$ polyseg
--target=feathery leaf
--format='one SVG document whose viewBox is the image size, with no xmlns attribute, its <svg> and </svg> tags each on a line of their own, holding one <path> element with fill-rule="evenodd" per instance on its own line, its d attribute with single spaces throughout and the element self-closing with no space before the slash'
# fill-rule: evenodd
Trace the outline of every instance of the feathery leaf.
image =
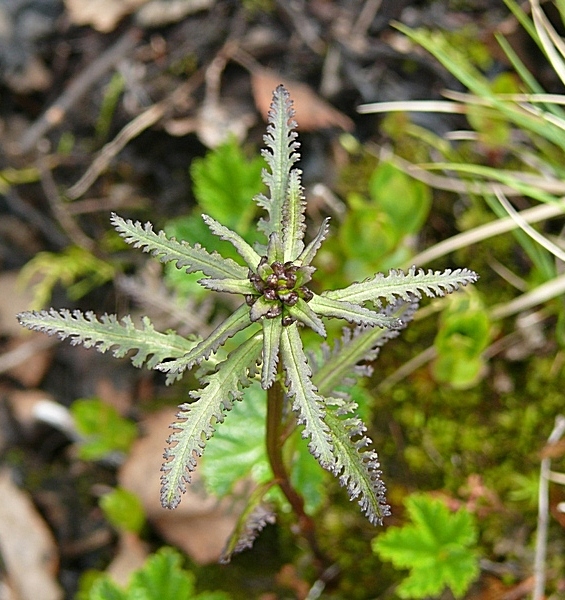
<svg viewBox="0 0 565 600">
<path fill-rule="evenodd" d="M 129 351 L 138 350 L 131 358 L 133 366 L 140 367 L 145 363 L 147 368 L 151 369 L 164 360 L 181 356 L 196 346 L 198 340 L 184 338 L 173 332 L 161 333 L 155 330 L 148 317 L 142 318 L 142 328 L 136 328 L 130 316 L 125 316 L 119 321 L 116 315 L 102 315 L 99 320 L 91 310 L 84 314 L 77 310 L 72 312 L 66 309 L 37 311 L 19 313 L 18 318 L 20 324 L 30 329 L 57 336 L 63 340 L 69 337 L 71 345 L 81 344 L 88 348 L 94 348 L 103 354 L 113 347 L 113 355 L 118 358 L 124 357 Z"/>
<path fill-rule="evenodd" d="M 386 489 L 382 481 L 379 461 L 376 452 L 366 447 L 371 444 L 371 440 L 365 434 L 366 428 L 362 421 L 357 417 L 340 418 L 340 416 L 352 411 L 355 405 L 350 405 L 346 402 L 333 401 L 337 404 L 338 410 L 327 407 L 326 416 L 326 422 L 329 426 L 330 438 L 333 445 L 336 461 L 331 470 L 334 475 L 338 477 L 341 485 L 346 488 L 351 500 L 357 499 L 361 509 L 372 525 L 381 524 L 384 517 L 390 515 L 390 508 L 386 503 L 385 493 Z"/>
<path fill-rule="evenodd" d="M 301 299 L 298 299 L 297 303 L 293 306 L 286 307 L 288 314 L 305 325 L 311 328 L 322 337 L 326 337 L 326 331 L 322 321 L 309 305 L 308 303 Z"/>
<path fill-rule="evenodd" d="M 296 151 L 299 146 L 296 132 L 292 129 L 297 126 L 293 119 L 294 113 L 289 93 L 283 86 L 279 85 L 274 92 L 268 119 L 267 134 L 263 137 L 267 148 L 261 152 L 270 167 L 270 171 L 263 170 L 263 180 L 270 190 L 270 199 L 262 194 L 256 197 L 257 204 L 268 211 L 269 216 L 268 220 L 262 219 L 259 223 L 259 228 L 269 237 L 271 233 L 279 231 L 283 216 L 283 207 L 289 187 L 289 179 L 292 165 L 298 160 L 299 156 Z"/>
<path fill-rule="evenodd" d="M 220 563 L 225 564 L 229 563 L 233 555 L 241 552 L 246 549 L 251 548 L 256 538 L 262 530 L 268 524 L 274 524 L 276 520 L 272 507 L 264 501 L 264 496 L 274 484 L 273 480 L 256 488 L 250 497 L 244 510 L 239 518 L 235 529 L 231 535 L 224 549 L 220 558 Z"/>
<path fill-rule="evenodd" d="M 206 338 L 202 340 L 189 351 L 179 358 L 166 362 L 162 362 L 154 367 L 158 370 L 169 373 L 169 379 L 175 379 L 186 370 L 201 362 L 206 359 L 231 337 L 251 324 L 249 317 L 249 309 L 244 303 L 233 313 L 227 318 Z"/>
<path fill-rule="evenodd" d="M 213 233 L 222 239 L 231 243 L 246 263 L 250 269 L 255 269 L 257 266 L 261 258 L 249 244 L 240 236 L 235 232 L 224 226 L 208 215 L 203 214 L 202 217 L 206 224 Z"/>
<path fill-rule="evenodd" d="M 183 404 L 179 407 L 180 411 L 177 415 L 178 420 L 170 426 L 174 429 L 168 440 L 168 446 L 164 454 L 165 461 L 161 469 L 161 501 L 164 508 L 175 509 L 191 480 L 191 473 L 195 470 L 198 458 L 202 456 L 205 445 L 215 432 L 216 426 L 224 420 L 224 411 L 230 411 L 234 401 L 241 398 L 243 388 L 251 384 L 250 377 L 259 358 L 261 343 L 261 335 L 257 334 L 229 354 L 228 358 L 219 364 L 215 372 L 202 378 L 204 388 L 189 393 L 194 402 Z"/>
<path fill-rule="evenodd" d="M 302 252 L 296 261 L 298 263 L 304 265 L 310 265 L 325 238 L 326 238 L 329 231 L 330 218 L 328 217 L 324 219 L 324 220 L 315 237 L 306 247 Z"/>
<path fill-rule="evenodd" d="M 227 278 L 223 279 L 211 278 L 204 278 L 197 281 L 201 286 L 207 289 L 218 292 L 226 293 L 247 295 L 252 294 L 257 294 L 257 290 L 249 280 L 250 279 L 241 279 Z"/>
<path fill-rule="evenodd" d="M 478 274 L 468 269 L 437 271 L 418 269 L 413 265 L 406 274 L 402 270 L 391 269 L 388 275 L 380 273 L 360 283 L 355 283 L 345 288 L 324 292 L 322 296 L 332 299 L 352 302 L 361 304 L 367 301 L 375 301 L 379 298 L 383 298 L 392 303 L 397 297 L 409 301 L 412 294 L 421 300 L 422 293 L 430 297 L 443 296 L 478 280 Z"/>
<path fill-rule="evenodd" d="M 290 173 L 289 185 L 283 210 L 283 220 L 282 224 L 283 232 L 284 262 L 293 260 L 301 253 L 304 248 L 303 240 L 305 229 L 305 215 L 306 203 L 303 192 L 300 179 L 301 172 L 297 169 L 293 169 Z"/>
<path fill-rule="evenodd" d="M 312 380 L 321 395 L 326 396 L 334 395 L 337 388 L 344 385 L 352 386 L 356 377 L 371 375 L 372 369 L 366 364 L 360 365 L 361 361 L 368 362 L 373 361 L 377 358 L 378 350 L 388 341 L 396 337 L 400 334 L 401 329 L 384 329 L 372 327 L 361 326 L 353 329 L 345 328 L 342 338 L 335 342 L 331 351 L 326 343 L 322 347 L 322 357 L 314 371 Z M 398 299 L 394 304 L 388 305 L 385 309 L 386 315 L 400 319 L 404 327 L 413 317 L 419 304 L 415 301 L 409 303 Z"/>
<path fill-rule="evenodd" d="M 391 329 L 397 329 L 403 326 L 399 319 L 367 309 L 359 305 L 341 300 L 336 300 L 323 295 L 314 295 L 309 304 L 310 308 L 316 313 L 323 316 L 344 319 L 352 323 L 363 324 Z"/>
<path fill-rule="evenodd" d="M 268 389 L 272 384 L 276 375 L 276 369 L 279 357 L 280 338 L 282 331 L 282 323 L 281 319 L 265 319 L 262 320 L 263 336 L 263 352 L 262 356 L 263 360 L 262 371 L 262 385 L 263 389 Z"/>
<path fill-rule="evenodd" d="M 186 242 L 168 238 L 163 231 L 154 233 L 151 223 L 142 224 L 138 221 L 125 220 L 115 214 L 112 214 L 111 221 L 118 232 L 126 242 L 156 257 L 163 263 L 174 262 L 179 269 L 185 269 L 187 273 L 202 272 L 208 276 L 218 278 L 231 278 L 236 277 L 244 279 L 247 275 L 247 269 L 229 258 L 224 258 L 216 252 L 210 253 L 197 244 L 192 246 Z"/>
<path fill-rule="evenodd" d="M 310 438 L 309 449 L 312 454 L 325 469 L 331 470 L 335 462 L 329 428 L 324 420 L 325 412 L 323 404 L 323 399 L 318 393 L 311 380 L 312 373 L 302 346 L 302 342 L 296 323 L 283 328 L 281 339 L 281 353 L 282 363 L 286 376 L 286 382 L 289 397 L 293 399 L 292 409 L 298 414 L 298 423 L 304 425 L 303 437 Z"/>
</svg>

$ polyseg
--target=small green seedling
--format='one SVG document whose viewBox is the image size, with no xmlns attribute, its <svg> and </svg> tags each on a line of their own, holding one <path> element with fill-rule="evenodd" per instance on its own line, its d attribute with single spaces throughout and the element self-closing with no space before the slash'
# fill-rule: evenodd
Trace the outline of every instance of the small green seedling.
<svg viewBox="0 0 565 600">
<path fill-rule="evenodd" d="M 373 550 L 384 560 L 390 560 L 397 569 L 409 569 L 410 573 L 400 584 L 396 591 L 401 598 L 417 598 L 438 597 L 445 587 L 449 587 L 456 598 L 462 597 L 479 574 L 478 556 L 474 548 L 477 538 L 477 530 L 473 515 L 463 508 L 459 509 L 456 513 L 451 513 L 442 501 L 422 494 L 415 494 L 406 499 L 406 509 L 413 523 L 398 527 L 392 527 L 373 541 Z"/>
<path fill-rule="evenodd" d="M 197 592 L 195 588 L 195 578 L 193 573 L 182 568 L 182 555 L 171 548 L 163 547 L 156 553 L 150 556 L 142 568 L 134 572 L 127 586 L 123 588 L 119 586 L 107 575 L 102 575 L 96 579 L 90 589 L 79 593 L 80 600 L 176 600 L 182 599 L 191 600 L 230 600 L 231 596 L 225 592 L 219 591 L 209 591 Z"/>
<path fill-rule="evenodd" d="M 77 399 L 71 406 L 70 410 L 80 437 L 78 444 L 78 456 L 83 460 L 100 460 L 115 452 L 127 453 L 138 434 L 136 425 L 131 421 L 122 417 L 114 407 L 97 398 Z"/>
<path fill-rule="evenodd" d="M 257 223 L 262 242 L 251 245 L 239 235 L 206 214 L 202 218 L 212 233 L 233 245 L 239 256 L 238 261 L 208 251 L 199 245 L 168 238 L 164 232 L 154 233 L 151 223 L 143 224 L 112 215 L 112 224 L 125 241 L 188 273 L 202 272 L 201 287 L 242 297 L 240 306 L 205 339 L 186 339 L 172 332 L 158 333 L 146 317 L 139 329 L 129 317 L 102 316 L 99 321 L 93 314 L 60 310 L 20 313 L 20 324 L 104 351 L 114 347 L 114 355 L 120 357 L 135 349 L 133 364 L 166 372 L 170 384 L 186 371 L 201 364 L 197 374 L 203 387 L 190 392 L 190 401 L 181 405 L 164 457 L 161 498 L 164 508 L 176 508 L 206 445 L 235 403 L 243 399 L 243 390 L 257 380 L 266 393 L 266 446 L 273 477 L 270 485 L 278 485 L 297 516 L 303 532 L 317 555 L 311 518 L 305 512 L 303 499 L 292 485 L 282 449 L 296 425 L 301 427 L 310 452 L 322 467 L 336 476 L 372 524 L 379 524 L 389 512 L 378 459 L 345 386 L 371 371 L 364 365 L 375 358 L 380 347 L 399 332 L 411 318 L 422 295 L 442 296 L 477 280 L 477 274 L 467 269 L 425 272 L 412 267 L 407 273 L 392 269 L 388 275 L 380 273 L 344 288 L 315 293 L 312 289 L 313 261 L 330 228 L 327 218 L 309 243 L 304 243 L 306 205 L 301 184 L 301 172 L 292 166 L 298 159 L 294 114 L 288 91 L 281 85 L 274 92 L 263 154 L 268 164 L 262 175 L 270 194 L 255 196 L 256 203 L 268 214 Z M 248 546 L 268 520 L 261 516 L 263 496 L 271 487 L 264 484 L 253 493 L 237 530 L 241 538 L 228 546 L 235 551 Z M 323 345 L 319 359 L 305 349 L 302 335 L 307 327 L 324 339 L 327 335 L 324 319 L 340 319 L 352 325 L 333 346 Z"/>
</svg>

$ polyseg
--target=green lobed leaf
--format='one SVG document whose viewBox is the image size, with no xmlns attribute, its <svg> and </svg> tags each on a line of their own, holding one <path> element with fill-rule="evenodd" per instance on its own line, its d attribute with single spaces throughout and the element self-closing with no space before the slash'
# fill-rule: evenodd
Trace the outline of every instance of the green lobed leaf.
<svg viewBox="0 0 565 600">
<path fill-rule="evenodd" d="M 215 372 L 202 378 L 203 388 L 189 393 L 194 402 L 182 404 L 175 423 L 171 427 L 175 430 L 168 439 L 168 446 L 164 455 L 165 461 L 162 467 L 161 487 L 161 501 L 164 507 L 174 509 L 179 503 L 187 485 L 191 480 L 190 473 L 195 470 L 198 458 L 202 455 L 206 443 L 215 432 L 216 424 L 224 421 L 224 412 L 231 409 L 235 400 L 239 400 L 242 395 L 241 389 L 251 384 L 249 377 L 253 372 L 260 355 L 261 335 L 256 334 L 230 353 L 226 359 L 218 365 Z"/>
<path fill-rule="evenodd" d="M 245 391 L 245 400 L 234 405 L 229 418 L 217 431 L 213 440 L 202 459 L 202 472 L 206 488 L 209 492 L 220 498 L 235 492 L 235 485 L 243 479 L 249 479 L 258 484 L 262 484 L 272 480 L 273 476 L 266 452 L 265 438 L 266 396 L 265 391 L 255 382 Z"/>
<path fill-rule="evenodd" d="M 126 592 L 119 588 L 117 584 L 113 582 L 109 576 L 103 575 L 95 581 L 87 596 L 88 600 L 129 600 Z"/>
<path fill-rule="evenodd" d="M 123 488 L 116 488 L 104 495 L 100 499 L 99 504 L 107 520 L 116 528 L 120 530 L 139 534 L 145 523 L 145 515 L 141 501 L 137 495 Z"/>
<path fill-rule="evenodd" d="M 373 540 L 373 549 L 382 559 L 392 561 L 396 568 L 410 568 L 410 574 L 400 585 L 397 591 L 402 598 L 424 598 L 431 595 L 438 595 L 447 585 L 457 598 L 462 597 L 479 573 L 478 557 L 473 547 L 476 543 L 477 531 L 473 516 L 463 508 L 451 514 L 442 501 L 423 494 L 414 494 L 406 500 L 407 511 L 413 523 L 400 527 L 391 527 L 383 534 Z"/>
<path fill-rule="evenodd" d="M 177 600 L 181 598 L 190 598 L 195 596 L 194 578 L 193 574 L 182 569 L 182 557 L 178 552 L 170 548 L 164 547 L 148 559 L 142 568 L 134 573 L 128 587 L 128 597 L 137 600 Z"/>
<path fill-rule="evenodd" d="M 155 330 L 148 317 L 142 318 L 142 329 L 136 328 L 129 316 L 125 316 L 120 322 L 115 315 L 102 315 L 99 321 L 91 310 L 84 314 L 77 310 L 72 312 L 66 309 L 57 310 L 51 309 L 47 311 L 35 311 L 19 313 L 18 318 L 20 324 L 30 329 L 44 332 L 50 335 L 57 335 L 62 339 L 70 338 L 71 345 L 81 344 L 88 348 L 93 348 L 103 353 L 113 348 L 113 355 L 118 358 L 123 358 L 129 351 L 138 350 L 131 358 L 133 366 L 140 367 L 145 363 L 147 368 L 152 369 L 158 364 L 167 359 L 180 357 L 193 349 L 197 342 L 180 336 L 173 332 L 161 333 Z"/>
<path fill-rule="evenodd" d="M 135 423 L 121 416 L 116 408 L 97 398 L 75 400 L 71 406 L 70 411 L 81 439 L 78 443 L 78 455 L 83 460 L 99 460 L 114 452 L 127 453 L 139 433 Z"/>
<path fill-rule="evenodd" d="M 193 183 L 193 189 L 195 197 L 202 211 L 209 215 L 245 236 L 254 219 L 256 208 L 249 200 L 261 191 L 263 187 L 261 172 L 264 165 L 263 159 L 259 157 L 248 159 L 234 138 L 208 152 L 203 158 L 195 158 L 191 163 L 190 172 Z"/>
<path fill-rule="evenodd" d="M 414 234 L 418 232 L 427 218 L 431 204 L 432 197 L 431 190 L 429 186 L 411 177 L 390 161 L 381 161 L 371 176 L 369 182 L 369 189 L 373 202 L 388 215 L 391 224 L 400 235 Z"/>
<path fill-rule="evenodd" d="M 298 423 L 304 425 L 303 437 L 310 438 L 309 450 L 318 461 L 323 468 L 331 470 L 335 463 L 329 427 L 324 420 L 325 412 L 323 399 L 318 393 L 311 380 L 312 374 L 305 355 L 297 325 L 295 323 L 283 328 L 281 339 L 281 353 L 282 363 L 286 376 L 286 382 L 289 397 L 293 399 L 292 410 L 298 414 Z"/>
<path fill-rule="evenodd" d="M 163 231 L 155 233 L 151 223 L 142 224 L 138 221 L 125 220 L 113 213 L 111 219 L 113 225 L 126 242 L 156 257 L 163 263 L 170 262 L 175 263 L 177 268 L 184 269 L 187 273 L 202 272 L 208 276 L 218 278 L 231 278 L 235 277 L 243 279 L 247 276 L 247 269 L 229 258 L 224 258 L 216 252 L 210 253 L 198 244 L 192 246 L 186 242 L 168 238 Z"/>
</svg>

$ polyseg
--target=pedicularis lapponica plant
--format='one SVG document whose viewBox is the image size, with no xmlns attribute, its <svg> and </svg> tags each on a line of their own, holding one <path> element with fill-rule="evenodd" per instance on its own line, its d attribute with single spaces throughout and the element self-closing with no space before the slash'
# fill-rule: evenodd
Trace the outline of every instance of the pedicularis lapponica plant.
<svg viewBox="0 0 565 600">
<path fill-rule="evenodd" d="M 164 232 L 155 233 L 150 223 L 144 225 L 112 215 L 111 222 L 125 241 L 189 273 L 200 272 L 205 276 L 198 282 L 209 290 L 243 296 L 242 304 L 205 339 L 186 339 L 173 332 L 158 333 L 146 317 L 138 328 L 129 317 L 103 316 L 99 319 L 91 312 L 55 310 L 22 313 L 18 317 L 21 324 L 104 352 L 111 348 L 118 358 L 135 349 L 132 364 L 166 372 L 169 384 L 197 365 L 202 388 L 190 392 L 191 401 L 181 405 L 164 457 L 161 499 L 164 508 L 176 508 L 207 443 L 234 403 L 243 399 L 243 390 L 258 378 L 267 396 L 266 446 L 274 479 L 297 515 L 302 531 L 316 552 L 312 520 L 305 512 L 303 499 L 290 482 L 282 448 L 293 427 L 301 425 L 309 450 L 322 467 L 336 476 L 372 524 L 379 524 L 389 513 L 377 455 L 344 385 L 352 386 L 357 378 L 371 372 L 366 365 L 375 358 L 380 347 L 400 331 L 412 317 L 422 296 L 442 296 L 478 279 L 475 273 L 466 269 L 424 272 L 413 267 L 406 273 L 394 269 L 341 289 L 314 293 L 309 286 L 316 268 L 311 264 L 330 228 L 327 218 L 309 244 L 304 244 L 306 203 L 301 185 L 301 171 L 293 167 L 298 158 L 293 106 L 287 90 L 281 85 L 274 91 L 263 154 L 269 167 L 262 175 L 270 196 L 259 194 L 254 200 L 268 215 L 257 223 L 265 244 L 251 247 L 242 237 L 208 216 L 202 215 L 211 232 L 234 245 L 244 264 L 205 250 L 199 245 L 167 238 Z M 243 516 L 227 554 L 249 545 L 268 519 L 259 509 L 269 485 L 258 488 Z M 342 319 L 351 325 L 332 347 L 324 343 L 320 356 L 305 350 L 301 334 L 304 326 L 326 338 L 325 318 Z M 225 342 L 246 329 L 248 337 L 223 357 Z"/>
</svg>

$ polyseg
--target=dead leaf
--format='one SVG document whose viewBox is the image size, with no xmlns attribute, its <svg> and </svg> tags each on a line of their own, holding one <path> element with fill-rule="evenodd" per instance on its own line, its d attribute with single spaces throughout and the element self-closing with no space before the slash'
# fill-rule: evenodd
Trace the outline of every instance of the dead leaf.
<svg viewBox="0 0 565 600">
<path fill-rule="evenodd" d="M 172 2 L 169 0 L 149 0 L 149 2 L 138 11 L 136 15 L 136 22 L 142 27 L 154 28 L 181 21 L 189 15 L 197 12 L 211 8 L 214 0 L 189 0 Z"/>
<path fill-rule="evenodd" d="M 306 84 L 283 78 L 273 71 L 263 68 L 254 68 L 251 72 L 251 78 L 252 88 L 255 104 L 266 121 L 272 98 L 273 91 L 281 83 L 287 88 L 293 101 L 296 114 L 295 118 L 298 124 L 298 129 L 304 131 L 311 131 L 333 127 L 337 127 L 350 132 L 354 129 L 354 122 L 347 116 L 332 106 L 318 95 Z"/>
<path fill-rule="evenodd" d="M 142 424 L 143 436 L 135 442 L 125 462 L 118 473 L 119 485 L 137 494 L 141 501 L 148 519 L 167 541 L 179 547 L 197 563 L 204 564 L 218 561 L 228 537 L 234 528 L 241 508 L 234 505 L 233 498 L 221 501 L 205 492 L 197 470 L 193 475 L 193 479 L 178 508 L 173 511 L 162 508 L 160 501 L 160 471 L 165 443 L 171 432 L 169 425 L 175 420 L 176 410 L 167 409 L 150 415 Z"/>
<path fill-rule="evenodd" d="M 65 0 L 65 5 L 70 16 L 71 21 L 76 25 L 90 25 L 101 32 L 108 32 L 113 31 L 120 20 L 127 15 L 132 13 L 139 7 L 148 2 L 148 0 Z"/>
<path fill-rule="evenodd" d="M 24 288 L 18 282 L 19 271 L 5 271 L 0 274 L 0 288 L 3 292 L 0 295 L 0 333 L 4 335 L 15 336 L 20 336 L 25 330 L 19 325 L 16 315 L 20 312 L 28 310 L 32 303 L 33 296 L 29 288 Z M 18 227 L 17 222 L 8 223 L 14 236 Z M 20 232 L 23 236 L 29 236 L 29 232 L 24 229 Z M 31 248 L 35 251 L 35 245 Z"/>
<path fill-rule="evenodd" d="M 55 577 L 58 567 L 57 547 L 50 531 L 27 495 L 13 484 L 9 469 L 3 469 L 0 474 L 0 553 L 9 578 L 18 595 L 19 600 L 61 600 L 64 595 Z"/>
<path fill-rule="evenodd" d="M 142 567 L 149 555 L 149 550 L 148 545 L 141 540 L 138 535 L 130 532 L 122 532 L 118 541 L 117 554 L 105 572 L 110 575 L 115 582 L 122 586 L 126 586 L 133 572 Z"/>
<path fill-rule="evenodd" d="M 0 363 L 6 366 L 6 373 L 26 388 L 34 388 L 38 386 L 45 376 L 52 362 L 53 354 L 50 348 L 56 344 L 57 339 L 48 338 L 41 332 L 28 332 L 25 336 L 15 339 L 10 339 L 3 348 L 4 353 L 1 358 Z"/>
<path fill-rule="evenodd" d="M 549 458 L 554 459 L 559 458 L 565 455 L 565 438 L 554 443 L 548 444 L 541 450 L 540 455 L 541 459 Z"/>
</svg>

